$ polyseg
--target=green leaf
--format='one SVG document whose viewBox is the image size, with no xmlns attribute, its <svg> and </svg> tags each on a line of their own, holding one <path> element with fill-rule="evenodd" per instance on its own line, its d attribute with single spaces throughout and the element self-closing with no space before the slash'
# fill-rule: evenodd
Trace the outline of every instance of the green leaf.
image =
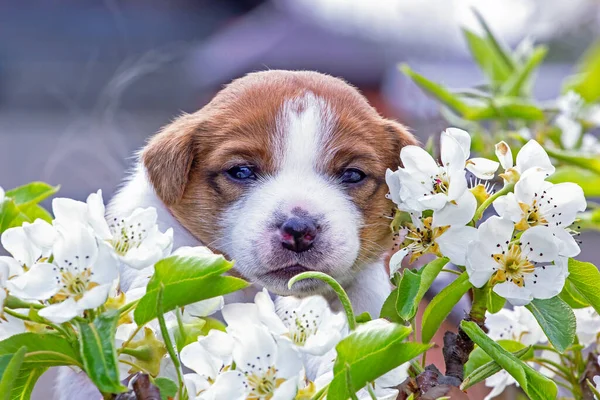
<svg viewBox="0 0 600 400">
<path fill-rule="evenodd" d="M 406 64 L 401 64 L 399 67 L 401 71 L 415 82 L 422 90 L 431 95 L 451 109 L 460 115 L 464 115 L 468 112 L 470 107 L 456 95 L 452 93 L 446 88 L 438 83 L 434 82 L 415 72 Z"/>
<path fill-rule="evenodd" d="M 155 272 L 148 284 L 146 293 L 140 300 L 134 312 L 134 320 L 138 325 L 142 325 L 157 317 L 156 303 L 160 287 L 164 284 L 164 299 L 163 303 L 164 311 L 167 312 L 179 307 L 217 296 L 227 294 L 247 287 L 248 283 L 241 279 L 229 276 L 221 276 L 221 274 L 231 269 L 234 265 L 223 257 L 211 254 L 204 257 L 188 257 L 172 256 L 158 262 L 155 266 Z"/>
<path fill-rule="evenodd" d="M 398 295 L 398 290 L 396 287 L 390 294 L 383 304 L 380 314 L 380 318 L 383 318 L 389 321 L 401 324 L 405 322 L 398 314 L 396 306 Z"/>
<path fill-rule="evenodd" d="M 37 219 L 41 219 L 47 222 L 51 223 L 53 219 L 52 215 L 46 210 L 38 204 L 32 204 L 32 205 L 20 208 L 21 213 L 27 217 L 30 221 L 34 221 Z"/>
<path fill-rule="evenodd" d="M 159 377 L 154 380 L 154 385 L 158 387 L 161 396 L 161 400 L 168 400 L 168 398 L 175 398 L 178 388 L 176 383 L 170 379 L 163 377 Z"/>
<path fill-rule="evenodd" d="M 331 400 L 346 400 L 351 396 L 350 383 L 354 390 L 359 390 L 371 381 L 422 353 L 428 349 L 430 345 L 418 343 L 408 343 L 403 341 L 411 333 L 411 328 L 392 323 L 384 323 L 380 320 L 362 325 L 341 341 L 336 347 L 338 355 L 334 365 L 334 377 L 329 387 L 327 398 Z"/>
<path fill-rule="evenodd" d="M 568 281 L 571 282 L 581 296 L 600 314 L 600 289 L 599 291 L 600 273 L 595 265 L 590 263 L 578 261 L 573 259 L 569 259 L 568 266 L 569 272 Z"/>
<path fill-rule="evenodd" d="M 0 355 L 10 354 L 14 353 L 23 346 L 27 347 L 28 351 L 25 356 L 23 366 L 30 369 L 37 368 L 55 366 L 64 366 L 73 365 L 82 367 L 82 362 L 76 349 L 64 338 L 55 334 L 27 333 L 14 335 L 0 342 Z"/>
<path fill-rule="evenodd" d="M 19 375 L 15 381 L 12 390 L 10 398 L 12 400 L 30 400 L 34 387 L 38 380 L 47 370 L 47 368 L 37 368 L 31 369 L 21 368 Z"/>
<path fill-rule="evenodd" d="M 468 279 L 467 273 L 463 272 L 460 276 L 436 295 L 428 305 L 425 310 L 423 315 L 421 335 L 421 340 L 426 343 L 431 340 L 443 322 L 450 313 L 453 308 L 463 296 L 472 286 Z"/>
<path fill-rule="evenodd" d="M 8 191 L 6 192 L 6 196 L 14 199 L 15 203 L 20 207 L 24 207 L 39 203 L 57 192 L 60 188 L 60 186 L 52 186 L 42 182 L 32 182 Z"/>
<path fill-rule="evenodd" d="M 545 118 L 543 111 L 535 105 L 516 97 L 498 97 L 493 99 L 493 103 L 485 107 L 473 108 L 465 113 L 464 118 L 475 121 L 487 120 L 500 118 L 509 119 L 513 119 L 529 121 L 539 121 Z"/>
<path fill-rule="evenodd" d="M 476 368 L 467 375 L 459 388 L 463 391 L 484 380 L 502 370 L 501 366 L 490 358 L 490 361 Z M 532 358 L 534 354 L 532 346 L 528 346 L 516 351 L 512 352 L 514 356 L 522 360 L 527 360 Z"/>
<path fill-rule="evenodd" d="M 0 206 L 0 234 L 10 228 L 22 225 L 23 222 L 31 222 L 27 216 L 22 213 L 16 204 L 13 199 L 6 199 Z"/>
<path fill-rule="evenodd" d="M 498 57 L 501 58 L 510 70 L 514 70 L 514 62 L 510 55 L 500 43 L 496 38 L 489 26 L 485 20 L 475 7 L 471 9 L 479 23 L 485 32 L 487 41 L 494 50 Z"/>
<path fill-rule="evenodd" d="M 571 151 L 567 151 L 549 147 L 545 149 L 549 156 L 553 158 L 563 162 L 569 164 L 591 171 L 600 176 L 600 158 L 595 156 L 586 156 L 576 152 Z"/>
<path fill-rule="evenodd" d="M 467 29 L 463 29 L 463 33 L 468 44 L 472 55 L 474 59 L 479 65 L 482 70 L 488 77 L 493 87 L 497 87 L 507 80 L 511 74 L 512 71 L 511 66 L 507 65 L 503 58 L 496 50 L 496 48 L 484 38 L 482 38 Z"/>
<path fill-rule="evenodd" d="M 11 393 L 23 362 L 27 349 L 24 345 L 15 353 L 11 355 L 6 354 L 0 357 L 0 399 L 5 400 L 9 400 L 11 397 Z"/>
<path fill-rule="evenodd" d="M 355 319 L 357 323 L 365 323 L 371 321 L 372 319 L 369 313 L 368 312 L 364 312 L 355 317 Z"/>
<path fill-rule="evenodd" d="M 600 174 L 596 172 L 570 165 L 564 165 L 556 168 L 556 172 L 546 179 L 553 183 L 572 182 L 578 184 L 583 190 L 586 197 L 600 197 Z"/>
<path fill-rule="evenodd" d="M 527 61 L 515 71 L 511 74 L 510 78 L 505 81 L 500 89 L 500 94 L 507 96 L 513 96 L 528 95 L 530 88 L 530 83 L 532 74 L 534 71 L 544 59 L 548 50 L 546 46 L 537 46 Z"/>
<path fill-rule="evenodd" d="M 533 299 L 526 307 L 533 314 L 552 345 L 561 353 L 565 351 L 574 341 L 576 332 L 576 325 L 575 316 L 571 308 L 562 300 L 558 296 L 548 299 Z"/>
<path fill-rule="evenodd" d="M 587 102 L 594 102 L 600 99 L 600 42 L 598 42 L 589 48 L 580 61 L 577 75 L 569 77 L 565 83 L 563 90 L 565 92 L 572 90 L 576 92 Z"/>
<path fill-rule="evenodd" d="M 99 315 L 92 323 L 78 322 L 77 324 L 81 335 L 80 350 L 84 365 L 84 370 L 92 381 L 101 392 L 110 393 L 120 393 L 128 390 L 120 383 L 117 356 L 114 344 L 119 315 L 118 310 L 112 310 Z"/>
<path fill-rule="evenodd" d="M 403 277 L 397 290 L 398 294 L 396 305 L 399 317 L 407 321 L 411 320 L 416 314 L 420 303 L 429 288 L 442 269 L 450 260 L 444 257 L 435 260 L 429 263 L 417 272 L 407 269 L 404 272 Z"/>
<path fill-rule="evenodd" d="M 564 288 L 559 295 L 560 298 L 568 304 L 571 308 L 576 309 L 585 308 L 590 306 L 590 304 L 577 290 L 574 286 L 573 283 L 566 279 Z"/>
<path fill-rule="evenodd" d="M 498 344 L 490 339 L 476 323 L 463 320 L 460 325 L 464 332 L 480 347 L 518 382 L 524 392 L 533 400 L 555 400 L 559 392 L 555 383 L 538 372 L 511 353 L 504 349 Z"/>
<path fill-rule="evenodd" d="M 480 347 L 476 347 L 471 353 L 467 362 L 464 367 L 464 376 L 471 375 L 476 369 L 480 368 L 486 364 L 494 360 Z M 519 352 L 524 349 L 528 348 L 528 351 L 518 358 L 526 361 L 534 358 L 534 351 L 518 341 L 501 339 L 496 342 L 504 349 L 512 353 Z"/>
<path fill-rule="evenodd" d="M 492 314 L 494 314 L 502 310 L 506 302 L 506 299 L 501 297 L 492 290 L 488 290 L 487 293 L 488 298 L 487 301 L 487 305 L 488 311 Z"/>
</svg>

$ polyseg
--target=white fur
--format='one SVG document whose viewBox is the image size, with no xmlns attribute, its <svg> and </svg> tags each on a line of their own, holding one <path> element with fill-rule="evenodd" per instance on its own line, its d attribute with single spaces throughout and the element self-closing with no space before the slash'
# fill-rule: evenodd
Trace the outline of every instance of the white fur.
<svg viewBox="0 0 600 400">
<path fill-rule="evenodd" d="M 362 218 L 351 199 L 334 179 L 321 172 L 324 145 L 331 135 L 334 121 L 330 108 L 324 100 L 309 93 L 303 97 L 286 101 L 277 122 L 277 141 L 272 152 L 278 161 L 278 172 L 271 176 L 263 177 L 261 182 L 253 187 L 226 212 L 221 224 L 221 229 L 224 233 L 223 238 L 214 245 L 236 261 L 236 269 L 253 282 L 258 282 L 277 294 L 290 294 L 284 280 L 274 282 L 271 277 L 263 277 L 266 272 L 298 263 L 329 274 L 344 283 L 348 283 L 352 277 L 351 269 L 355 263 L 360 247 L 358 227 L 362 224 Z M 273 238 L 277 233 L 277 214 L 289 217 L 295 209 L 301 209 L 316 219 L 323 228 L 319 234 L 313 248 L 306 253 L 294 254 L 282 249 L 280 243 Z"/>
<path fill-rule="evenodd" d="M 375 318 L 390 290 L 389 280 L 381 261 L 358 269 L 355 263 L 360 249 L 359 228 L 363 222 L 359 211 L 334 178 L 326 176 L 321 168 L 329 156 L 323 150 L 332 133 L 335 117 L 325 100 L 309 92 L 302 97 L 286 101 L 277 120 L 278 135 L 280 139 L 271 150 L 279 162 L 278 173 L 264 178 L 226 212 L 219 225 L 224 235 L 213 245 L 236 261 L 236 267 L 246 278 L 257 283 L 250 288 L 226 297 L 226 302 L 252 302 L 260 284 L 273 283 L 262 281 L 261 275 L 265 270 L 280 268 L 273 254 L 277 251 L 267 239 L 274 234 L 273 219 L 277 213 L 290 214 L 294 208 L 300 208 L 321 219 L 320 223 L 325 227 L 318 238 L 328 243 L 317 253 L 305 257 L 319 258 L 317 262 L 309 267 L 328 273 L 344 284 L 357 314 L 367 311 Z M 125 216 L 138 207 L 153 207 L 157 208 L 159 228 L 163 231 L 170 227 L 174 228 L 174 247 L 202 245 L 171 214 L 154 192 L 142 166 L 138 165 L 131 177 L 112 200 L 108 209 L 108 217 Z M 59 400 L 86 399 L 95 400 L 97 391 L 87 383 L 87 378 L 64 367 L 59 376 Z M 121 271 L 122 287 L 125 291 L 140 272 L 129 268 Z M 276 287 L 267 287 L 273 291 L 285 292 L 285 282 L 278 282 Z M 333 308 L 340 308 L 334 299 Z"/>
</svg>

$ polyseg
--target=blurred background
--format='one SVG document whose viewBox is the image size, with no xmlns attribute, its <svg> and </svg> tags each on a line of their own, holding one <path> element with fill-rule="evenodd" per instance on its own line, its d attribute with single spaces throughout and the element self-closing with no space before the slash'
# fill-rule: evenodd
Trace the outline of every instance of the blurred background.
<svg viewBox="0 0 600 400">
<path fill-rule="evenodd" d="M 478 29 L 471 8 L 476 7 L 503 42 L 514 47 L 526 37 L 549 46 L 550 53 L 540 71 L 534 92 L 539 101 L 555 97 L 560 90 L 559 82 L 573 71 L 575 61 L 600 34 L 600 2 L 592 0 L 257 0 L 102 0 L 0 0 L 0 186 L 11 188 L 37 179 L 62 186 L 60 195 L 81 199 L 100 187 L 109 199 L 132 164 L 132 155 L 148 137 L 183 111 L 192 112 L 203 106 L 226 83 L 249 72 L 267 69 L 309 69 L 340 76 L 358 87 L 381 113 L 407 124 L 422 141 L 446 128 L 437 104 L 398 71 L 397 63 L 406 62 L 425 76 L 454 88 L 471 87 L 483 78 L 468 53 L 460 28 Z M 599 241 L 600 235 L 592 233 L 583 240 L 581 260 L 599 262 L 600 256 L 590 243 Z M 49 377 L 36 391 L 38 399 L 49 399 Z"/>
</svg>

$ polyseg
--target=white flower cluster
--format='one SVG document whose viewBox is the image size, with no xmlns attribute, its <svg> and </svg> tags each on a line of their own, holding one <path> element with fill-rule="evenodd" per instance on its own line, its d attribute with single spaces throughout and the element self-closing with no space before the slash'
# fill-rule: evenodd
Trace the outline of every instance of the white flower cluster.
<svg viewBox="0 0 600 400">
<path fill-rule="evenodd" d="M 408 146 L 402 149 L 400 156 L 403 166 L 394 172 L 387 170 L 386 181 L 390 189 L 390 197 L 400 210 L 410 214 L 412 222 L 404 224 L 405 238 L 400 249 L 390 260 L 391 274 L 397 271 L 403 258 L 410 253 L 412 261 L 426 253 L 447 257 L 456 265 L 465 266 L 472 284 L 478 288 L 488 283 L 494 284 L 494 291 L 515 305 L 525 305 L 535 298 L 545 299 L 553 297 L 561 291 L 568 273 L 567 260 L 581 252 L 573 236 L 577 234 L 571 227 L 578 213 L 586 210 L 586 202 L 582 189 L 574 183 L 552 184 L 545 179 L 555 171 L 543 148 L 533 139 L 521 148 L 514 163 L 510 147 L 503 141 L 496 145 L 497 162 L 481 158 L 470 158 L 470 135 L 463 130 L 451 128 L 441 133 L 441 166 L 427 152 L 416 146 Z M 490 184 L 477 182 L 469 188 L 467 170 L 481 180 L 491 180 L 500 166 L 505 170 L 499 176 L 504 179 L 504 188 L 495 194 L 489 193 Z M 498 215 L 479 223 L 479 219 L 490 204 Z"/>
<path fill-rule="evenodd" d="M 172 252 L 172 229 L 160 233 L 155 208 L 137 209 L 127 218 L 106 221 L 102 195 L 99 191 L 90 195 L 85 203 L 65 198 L 54 199 L 52 206 L 55 217 L 51 224 L 40 219 L 5 231 L 1 238 L 2 246 L 12 255 L 0 257 L 0 306 L 4 303 L 9 295 L 22 301 L 24 307 L 34 305 L 46 325 L 58 325 L 82 317 L 89 317 L 88 310 L 115 309 L 134 302 L 145 295 L 147 285 L 154 273 L 154 264 L 167 256 L 203 257 L 219 257 L 205 247 L 181 247 Z M 211 328 L 206 335 L 196 332 L 198 339 L 182 348 L 180 360 L 190 373 L 184 374 L 184 382 L 191 399 L 252 399 L 291 400 L 295 398 L 309 398 L 333 379 L 333 362 L 336 357 L 335 347 L 349 332 L 345 314 L 332 312 L 327 301 L 321 296 L 279 298 L 275 303 L 267 290 L 256 294 L 254 303 L 234 303 L 225 305 L 221 296 L 185 306 L 179 320 L 174 311 L 165 314 L 166 325 L 172 342 L 181 326 L 201 329 L 206 323 L 206 317 L 220 311 L 227 326 L 225 331 Z M 158 322 L 154 320 L 140 328 L 132 320 L 133 309 L 120 317 L 115 337 L 121 377 L 125 381 L 133 372 L 142 371 L 176 380 L 176 367 L 168 355 Z M 357 393 L 358 399 L 372 399 L 371 392 L 380 400 L 397 398 L 398 390 L 392 389 L 407 378 L 408 363 L 391 371 Z M 0 340 L 36 328 L 23 322 L 30 308 L 7 310 L 0 320 Z M 119 291 L 120 273 L 134 267 L 138 272 L 125 293 Z M 361 324 L 357 330 L 369 329 L 391 322 L 380 319 Z M 137 359 L 138 349 L 144 349 L 145 359 Z"/>
<path fill-rule="evenodd" d="M 197 341 L 185 347 L 181 353 L 181 362 L 193 372 L 183 376 L 189 393 L 193 399 L 293 399 L 299 394 L 309 394 L 322 388 L 333 379 L 333 361 L 336 355 L 335 346 L 349 331 L 344 313 L 333 313 L 322 296 L 313 296 L 302 299 L 282 298 L 275 303 L 267 291 L 263 290 L 256 295 L 254 303 L 237 303 L 225 305 L 221 311 L 227 326 L 227 332 L 212 330 L 205 336 L 200 336 Z M 395 399 L 399 391 L 389 388 L 399 384 L 407 378 L 407 364 L 396 369 L 376 380 L 372 388 L 378 399 Z M 389 324 L 383 320 L 375 320 L 362 325 L 358 329 L 368 329 L 377 324 Z M 365 388 L 356 394 L 359 399 L 371 399 L 369 392 Z"/>
<path fill-rule="evenodd" d="M 6 291 L 21 300 L 42 302 L 45 306 L 38 314 L 54 323 L 63 323 L 82 315 L 83 311 L 96 308 L 105 303 L 110 291 L 118 285 L 119 267 L 120 263 L 136 268 L 150 267 L 157 261 L 170 253 L 172 245 L 172 230 L 160 233 L 156 224 L 157 215 L 155 209 L 137 209 L 127 218 L 109 223 L 104 219 L 105 208 L 100 191 L 90 195 L 85 203 L 65 198 L 54 199 L 52 206 L 56 219 L 50 224 L 41 219 L 6 230 L 1 237 L 2 245 L 13 257 L 0 257 L 0 284 L 6 290 L 1 293 L 2 298 L 6 296 Z"/>
<path fill-rule="evenodd" d="M 486 313 L 486 319 L 485 324 L 488 329 L 488 336 L 495 341 L 510 340 L 518 342 L 525 346 L 530 346 L 547 343 L 548 340 L 531 312 L 524 307 L 514 307 L 514 309 L 503 309 L 495 314 Z M 574 309 L 577 327 L 576 333 L 579 344 L 586 348 L 593 345 L 592 350 L 600 351 L 600 317 L 591 306 L 580 309 Z M 488 400 L 501 394 L 507 386 L 514 384 L 519 386 L 513 377 L 503 370 L 486 379 L 485 385 L 492 388 L 491 392 L 484 399 Z M 547 348 L 542 350 L 537 358 L 540 372 L 550 378 L 555 378 L 555 373 L 550 368 L 554 364 L 560 365 L 562 362 L 560 354 Z M 600 384 L 600 376 L 597 380 L 596 384 Z M 533 362 L 529 364 L 536 366 Z"/>
</svg>

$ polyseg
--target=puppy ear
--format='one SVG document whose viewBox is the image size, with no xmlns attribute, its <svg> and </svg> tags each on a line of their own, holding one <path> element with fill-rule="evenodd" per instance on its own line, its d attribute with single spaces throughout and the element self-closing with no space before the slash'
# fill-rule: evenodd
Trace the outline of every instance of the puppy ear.
<svg viewBox="0 0 600 400">
<path fill-rule="evenodd" d="M 419 141 L 409 132 L 408 128 L 401 124 L 393 120 L 385 119 L 384 122 L 384 127 L 387 132 L 392 136 L 398 155 L 401 149 L 406 146 L 411 145 L 420 145 Z"/>
<path fill-rule="evenodd" d="M 161 131 L 151 138 L 141 154 L 141 159 L 147 171 L 147 175 L 159 198 L 167 205 L 173 205 L 181 199 L 185 190 L 188 180 L 195 153 L 194 138 L 194 132 L 198 129 L 199 123 L 192 115 L 184 115 L 165 127 Z"/>
</svg>

